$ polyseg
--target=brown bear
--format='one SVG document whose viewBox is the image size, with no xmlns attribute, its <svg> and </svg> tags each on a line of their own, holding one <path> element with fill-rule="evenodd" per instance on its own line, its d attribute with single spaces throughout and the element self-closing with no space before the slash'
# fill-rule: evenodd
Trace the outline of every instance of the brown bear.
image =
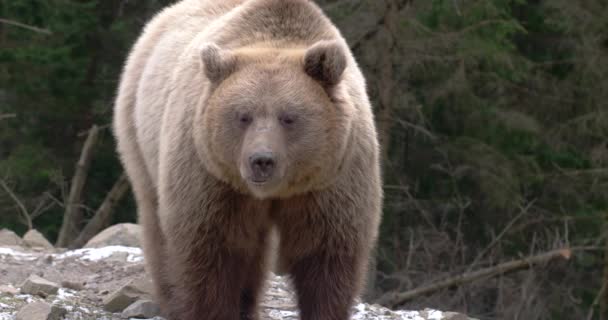
<svg viewBox="0 0 608 320">
<path fill-rule="evenodd" d="M 133 188 L 143 229 L 143 242 L 148 271 L 152 275 L 161 309 L 169 319 L 237 320 L 258 318 L 256 307 L 269 265 L 270 234 L 276 229 L 280 239 L 276 254 L 282 269 L 290 275 L 296 291 L 302 320 L 348 320 L 351 307 L 362 288 L 371 249 L 375 245 L 381 214 L 382 196 L 377 135 L 363 77 L 341 34 L 315 4 L 308 0 L 183 0 L 159 13 L 146 27 L 130 54 L 123 73 L 115 106 L 114 130 L 120 155 Z"/>
</svg>

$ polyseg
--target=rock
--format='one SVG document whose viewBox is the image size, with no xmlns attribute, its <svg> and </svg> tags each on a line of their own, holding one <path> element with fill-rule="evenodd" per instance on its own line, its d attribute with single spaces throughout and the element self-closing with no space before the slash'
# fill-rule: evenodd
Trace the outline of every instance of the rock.
<svg viewBox="0 0 608 320">
<path fill-rule="evenodd" d="M 160 314 L 160 309 L 158 305 L 154 302 L 150 300 L 138 300 L 132 304 L 127 307 L 122 313 L 122 317 L 126 319 L 133 318 L 152 318 Z"/>
<path fill-rule="evenodd" d="M 104 230 L 95 236 L 85 244 L 84 248 L 99 248 L 101 247 L 118 245 L 130 247 L 141 247 L 139 239 L 140 232 L 140 225 L 128 223 L 123 223 L 112 226 Z"/>
<path fill-rule="evenodd" d="M 127 285 L 131 286 L 137 290 L 142 292 L 149 296 L 153 295 L 153 284 L 151 280 L 149 278 L 145 277 L 139 277 L 132 280 Z"/>
<path fill-rule="evenodd" d="M 144 278 L 139 278 L 131 281 L 111 294 L 103 300 L 103 306 L 106 311 L 113 312 L 120 312 L 136 301 L 142 299 L 151 299 L 151 282 Z"/>
<path fill-rule="evenodd" d="M 0 232 L 0 246 L 24 246 L 24 243 L 22 239 L 16 234 L 12 231 L 7 229 L 1 229 Z"/>
<path fill-rule="evenodd" d="M 41 248 L 50 249 L 54 248 L 53 246 L 41 233 L 34 229 L 31 229 L 24 235 L 23 240 L 25 244 L 33 248 Z"/>
<path fill-rule="evenodd" d="M 58 320 L 63 319 L 64 315 L 66 314 L 66 310 L 58 306 L 53 305 L 43 302 L 36 302 L 24 305 L 15 316 L 15 320 Z"/>
<path fill-rule="evenodd" d="M 75 281 L 64 280 L 61 282 L 61 286 L 65 288 L 77 291 L 84 289 L 84 283 Z"/>
<path fill-rule="evenodd" d="M 42 261 L 47 264 L 52 264 L 53 260 L 53 256 L 51 255 L 46 255 L 43 259 Z"/>
<path fill-rule="evenodd" d="M 470 318 L 467 316 L 459 313 L 449 312 L 444 312 L 444 320 L 476 320 L 472 318 Z"/>
<path fill-rule="evenodd" d="M 0 294 L 7 294 L 14 295 L 18 293 L 20 291 L 11 285 L 0 285 Z"/>
<path fill-rule="evenodd" d="M 58 284 L 51 282 L 36 275 L 30 275 L 24 282 L 21 287 L 21 293 L 27 294 L 47 296 L 52 294 L 56 294 L 60 286 Z"/>
</svg>

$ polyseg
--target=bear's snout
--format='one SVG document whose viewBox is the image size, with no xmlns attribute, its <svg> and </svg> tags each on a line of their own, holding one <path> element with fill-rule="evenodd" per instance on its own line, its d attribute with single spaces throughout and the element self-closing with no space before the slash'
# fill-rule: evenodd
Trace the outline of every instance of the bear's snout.
<svg viewBox="0 0 608 320">
<path fill-rule="evenodd" d="M 276 165 L 276 158 L 273 152 L 257 152 L 249 157 L 249 164 L 251 169 L 253 182 L 262 183 L 268 181 L 272 176 L 274 172 Z"/>
</svg>

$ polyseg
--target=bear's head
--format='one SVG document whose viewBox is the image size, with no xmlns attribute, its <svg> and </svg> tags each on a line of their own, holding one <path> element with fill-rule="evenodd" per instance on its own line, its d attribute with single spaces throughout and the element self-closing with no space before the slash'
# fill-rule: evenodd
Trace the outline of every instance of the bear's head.
<svg viewBox="0 0 608 320">
<path fill-rule="evenodd" d="M 205 167 L 217 178 L 230 184 L 240 191 L 261 199 L 268 198 L 286 197 L 325 187 L 336 177 L 343 163 L 350 135 L 351 119 L 356 109 L 350 102 L 346 86 L 341 84 L 348 59 L 343 44 L 336 41 L 321 41 L 309 47 L 286 49 L 252 47 L 233 50 L 223 49 L 214 44 L 206 44 L 201 48 L 202 74 L 209 82 L 208 90 L 201 100 L 196 114 L 193 133 L 197 151 Z"/>
</svg>

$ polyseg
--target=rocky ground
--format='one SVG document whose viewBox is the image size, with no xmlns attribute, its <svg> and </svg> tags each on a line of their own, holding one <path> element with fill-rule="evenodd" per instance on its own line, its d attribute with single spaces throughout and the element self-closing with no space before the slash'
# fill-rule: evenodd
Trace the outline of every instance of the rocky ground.
<svg viewBox="0 0 608 320">
<path fill-rule="evenodd" d="M 84 249 L 70 251 L 53 248 L 39 233 L 29 234 L 22 239 L 7 230 L 0 230 L 0 320 L 77 320 L 100 319 L 108 320 L 129 319 L 149 319 L 162 320 L 158 315 L 158 308 L 150 296 L 151 285 L 145 275 L 142 252 L 137 246 L 137 227 L 133 225 L 122 225 L 105 231 L 88 243 Z M 264 320 L 279 319 L 298 319 L 297 310 L 288 279 L 272 275 L 261 308 Z M 465 315 L 434 310 L 416 311 L 391 311 L 380 306 L 360 303 L 354 307 L 352 319 L 389 320 L 395 319 L 404 320 L 469 320 Z"/>
</svg>

